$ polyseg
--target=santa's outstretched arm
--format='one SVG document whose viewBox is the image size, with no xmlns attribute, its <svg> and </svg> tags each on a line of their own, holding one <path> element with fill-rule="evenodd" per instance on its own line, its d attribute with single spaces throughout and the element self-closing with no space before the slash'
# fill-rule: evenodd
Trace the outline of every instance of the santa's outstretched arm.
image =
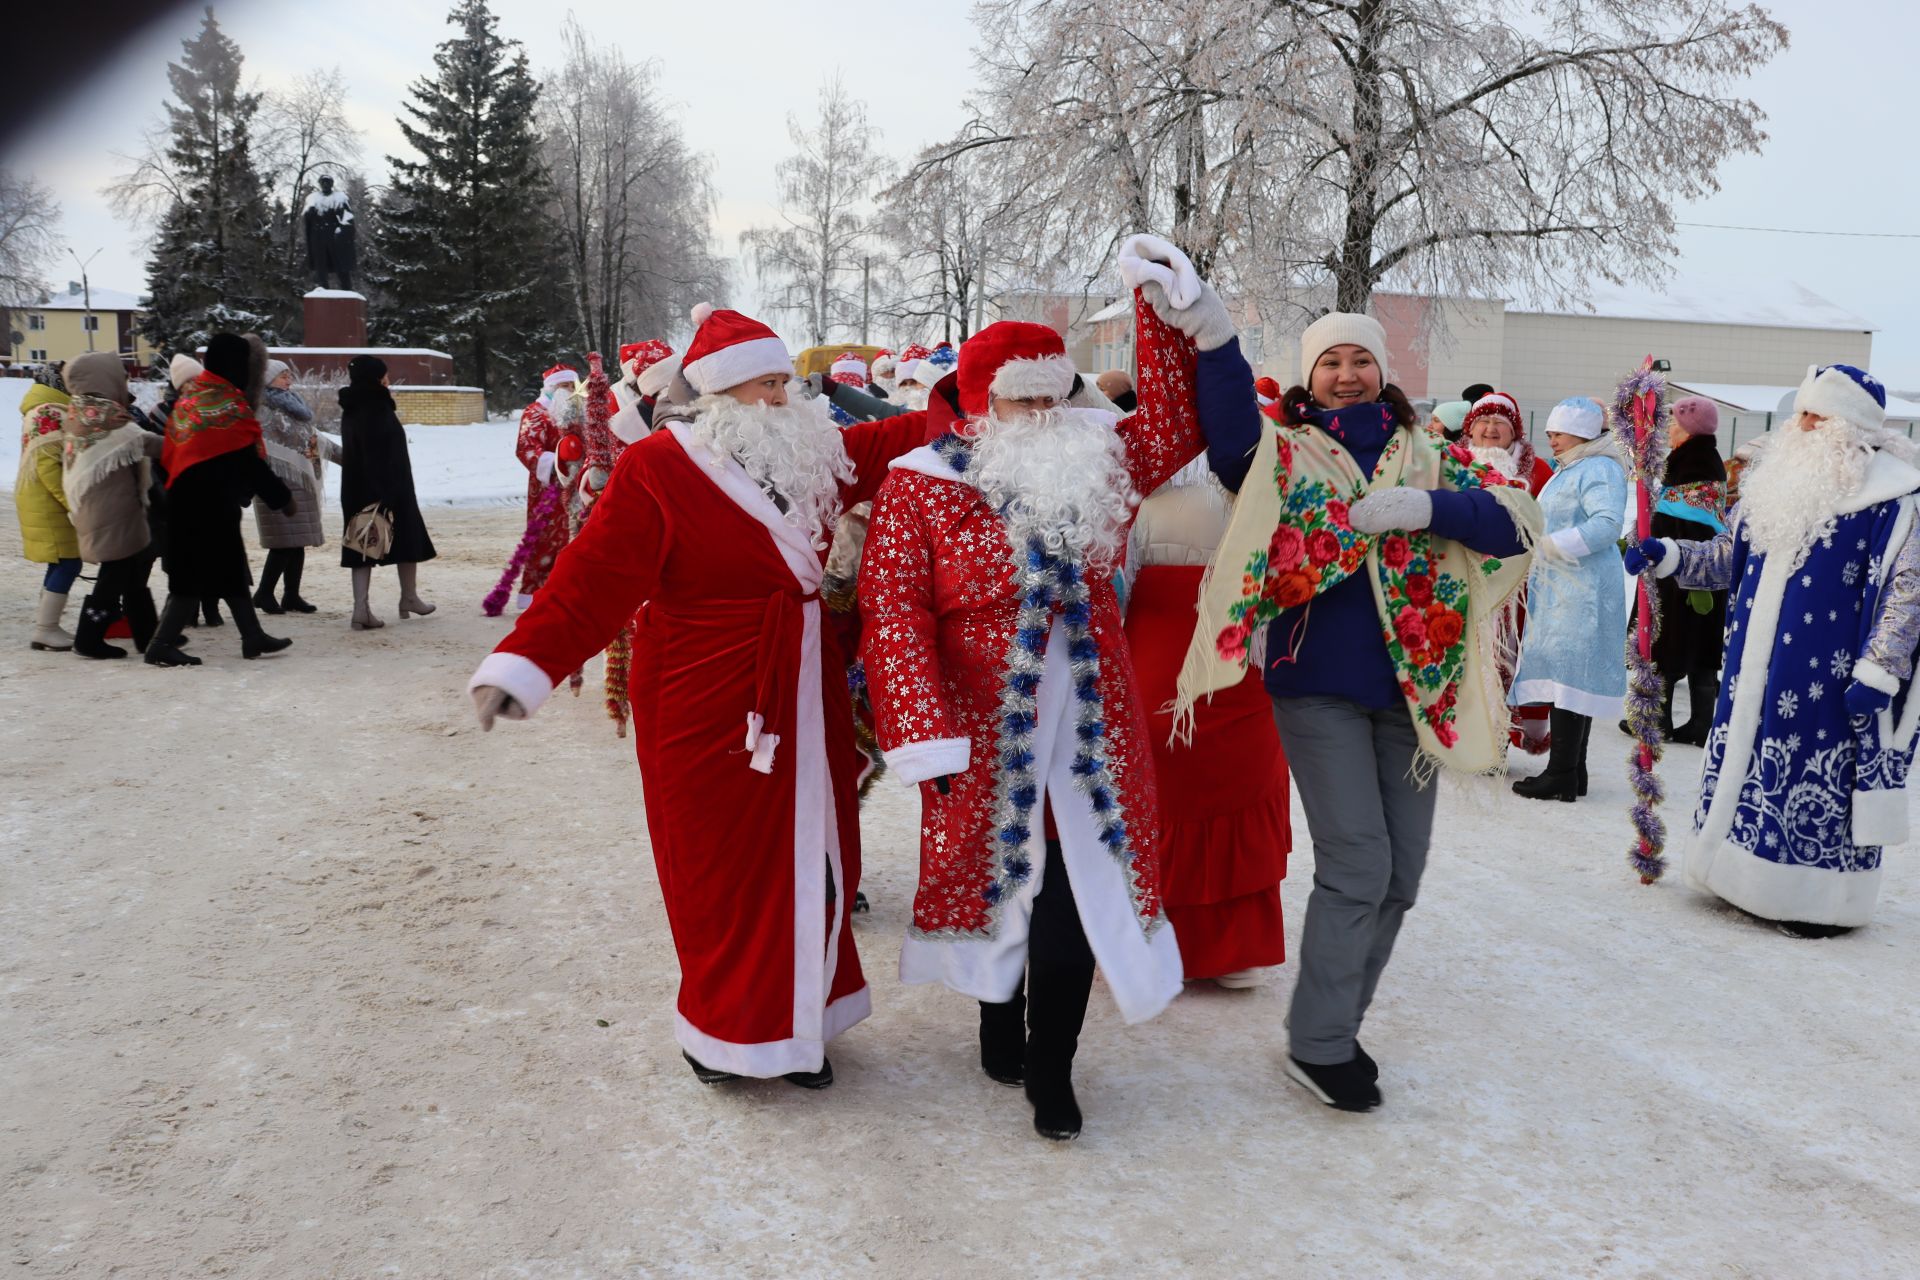
<svg viewBox="0 0 1920 1280">
<path fill-rule="evenodd" d="M 1121 421 L 1119 431 L 1127 446 L 1129 471 L 1137 493 L 1151 494 L 1206 448 L 1196 396 L 1197 362 L 1214 352 L 1230 348 L 1237 352 L 1237 337 L 1225 306 L 1210 285 L 1200 280 L 1184 253 L 1158 237 L 1136 234 L 1122 246 L 1119 264 L 1123 280 L 1133 286 L 1138 374 L 1136 411 Z"/>
<path fill-rule="evenodd" d="M 885 419 L 858 423 L 842 430 L 842 441 L 855 470 L 855 479 L 842 487 L 842 510 L 873 500 L 889 474 L 888 466 L 894 459 L 919 447 L 926 442 L 928 414 L 924 411 L 908 411 Z"/>
<path fill-rule="evenodd" d="M 920 783 L 965 772 L 971 761 L 971 741 L 959 732 L 949 706 L 937 658 L 937 622 L 932 603 L 933 544 L 922 520 L 909 472 L 894 472 L 876 501 L 863 554 L 858 592 L 865 626 L 862 656 L 874 712 L 876 733 L 887 765 L 904 783 Z"/>
<path fill-rule="evenodd" d="M 1724 591 L 1732 588 L 1735 541 L 1740 522 L 1740 512 L 1737 506 L 1729 516 L 1727 529 L 1710 539 L 1700 540 L 1648 539 L 1629 551 L 1626 562 L 1628 571 L 1637 575 L 1644 565 L 1652 565 L 1657 577 L 1674 579 L 1679 586 L 1689 590 Z"/>
<path fill-rule="evenodd" d="M 1852 672 L 1853 679 L 1884 694 L 1888 701 L 1912 678 L 1915 649 L 1920 646 L 1920 540 L 1910 535 L 1898 554 L 1880 599 L 1864 649 Z"/>
</svg>

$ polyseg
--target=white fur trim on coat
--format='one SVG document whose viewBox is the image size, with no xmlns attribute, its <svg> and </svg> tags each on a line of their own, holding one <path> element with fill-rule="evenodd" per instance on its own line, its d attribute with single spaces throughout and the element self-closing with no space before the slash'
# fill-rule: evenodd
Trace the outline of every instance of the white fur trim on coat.
<svg viewBox="0 0 1920 1280">
<path fill-rule="evenodd" d="M 1879 428 L 1885 424 L 1886 411 L 1864 388 L 1838 369 L 1829 368 L 1823 371 L 1811 366 L 1795 398 L 1795 411 L 1821 417 L 1834 417 L 1867 429 Z"/>
<path fill-rule="evenodd" d="M 521 655 L 505 651 L 495 651 L 484 658 L 467 685 L 468 693 L 482 687 L 500 688 L 522 706 L 529 718 L 540 708 L 552 693 L 554 684 L 537 664 Z"/>
<path fill-rule="evenodd" d="M 914 785 L 946 775 L 963 774 L 970 765 L 971 743 L 969 738 L 952 738 L 908 743 L 883 753 L 888 768 L 905 784 Z"/>
<path fill-rule="evenodd" d="M 764 337 L 731 344 L 682 366 L 681 371 L 694 390 L 700 394 L 715 394 L 749 381 L 775 373 L 791 377 L 793 373 L 792 359 L 783 342 L 778 337 Z"/>
<path fill-rule="evenodd" d="M 1890 696 L 1897 696 L 1900 686 L 1899 679 L 1871 659 L 1861 658 L 1855 664 L 1852 671 L 1852 678 L 1860 683 Z"/>
<path fill-rule="evenodd" d="M 1677 570 L 1681 561 L 1681 554 L 1676 542 L 1670 539 L 1659 539 L 1662 549 L 1660 558 L 1655 565 L 1655 577 L 1666 578 L 1672 576 Z"/>
<path fill-rule="evenodd" d="M 1063 402 L 1070 395 L 1076 371 L 1072 361 L 1062 354 L 1040 357 L 1018 357 L 1005 361 L 994 374 L 989 387 L 989 396 L 1014 400 L 1043 396 L 1051 396 Z"/>
</svg>

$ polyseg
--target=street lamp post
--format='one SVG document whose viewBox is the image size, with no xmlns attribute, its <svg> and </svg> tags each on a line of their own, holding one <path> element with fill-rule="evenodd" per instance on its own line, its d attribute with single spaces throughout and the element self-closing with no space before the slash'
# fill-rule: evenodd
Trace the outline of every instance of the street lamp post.
<svg viewBox="0 0 1920 1280">
<path fill-rule="evenodd" d="M 88 265 L 103 250 L 97 249 L 86 260 L 81 260 L 75 251 L 70 248 L 69 253 L 80 266 L 83 295 L 83 329 L 86 333 L 88 353 L 95 351 L 95 335 L 97 320 L 91 311 L 90 286 L 88 275 Z"/>
</svg>

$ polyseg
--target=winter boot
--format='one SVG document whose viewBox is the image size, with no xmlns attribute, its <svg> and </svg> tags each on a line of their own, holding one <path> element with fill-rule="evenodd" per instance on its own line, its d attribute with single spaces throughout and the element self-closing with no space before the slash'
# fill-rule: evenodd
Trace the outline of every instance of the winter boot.
<svg viewBox="0 0 1920 1280">
<path fill-rule="evenodd" d="M 263 629 L 248 597 L 238 595 L 227 598 L 226 602 L 241 634 L 243 645 L 242 657 L 249 660 L 285 650 L 291 646 L 293 640 L 270 636 Z"/>
<path fill-rule="evenodd" d="M 284 612 L 274 594 L 274 589 L 281 577 L 286 553 L 279 549 L 268 550 L 259 583 L 251 598 L 251 602 L 259 612 L 277 616 Z"/>
<path fill-rule="evenodd" d="M 810 1090 L 821 1090 L 831 1086 L 835 1082 L 831 1062 L 823 1057 L 823 1064 L 819 1070 L 811 1072 L 797 1071 L 784 1074 L 782 1078 L 795 1086 Z"/>
<path fill-rule="evenodd" d="M 72 646 L 74 652 L 80 656 L 92 659 L 119 659 L 126 657 L 126 650 L 105 643 L 105 633 L 115 614 L 96 603 L 96 597 L 89 595 L 84 599 Z"/>
<path fill-rule="evenodd" d="M 300 597 L 300 588 L 303 577 L 305 548 L 295 548 L 287 551 L 288 558 L 283 571 L 284 586 L 281 604 L 286 611 L 308 614 L 317 612 L 317 607 Z"/>
<path fill-rule="evenodd" d="M 69 598 L 67 593 L 56 594 L 43 588 L 38 603 L 35 625 L 30 647 L 34 651 L 64 652 L 73 649 L 74 637 L 59 625 Z"/>
<path fill-rule="evenodd" d="M 1366 1112 L 1379 1105 L 1381 1098 L 1375 1079 L 1377 1069 L 1370 1059 L 1363 1059 L 1356 1048 L 1356 1056 L 1345 1063 L 1324 1065 L 1304 1063 L 1289 1054 L 1285 1066 L 1286 1074 L 1330 1107 L 1349 1112 Z"/>
<path fill-rule="evenodd" d="M 1590 719 L 1556 707 L 1551 714 L 1551 731 L 1552 745 L 1546 770 L 1533 778 L 1519 780 L 1512 784 L 1512 792 L 1525 798 L 1573 802 L 1579 794 L 1580 773 L 1585 760 L 1585 743 L 1581 722 L 1591 725 Z"/>
<path fill-rule="evenodd" d="M 157 624 L 155 634 L 145 650 L 145 662 L 150 665 L 169 667 L 201 665 L 201 660 L 186 654 L 179 649 L 179 635 L 188 622 L 199 613 L 199 601 L 192 596 L 168 596 L 166 607 Z"/>
<path fill-rule="evenodd" d="M 224 619 L 218 609 L 218 601 L 213 598 L 208 598 L 202 601 L 202 608 L 203 620 L 200 625 L 211 627 L 224 626 Z"/>
<path fill-rule="evenodd" d="M 683 1050 L 683 1057 L 701 1083 L 709 1086 L 724 1083 L 736 1081 L 742 1078 L 735 1074 L 707 1067 Z"/>
<path fill-rule="evenodd" d="M 436 606 L 421 599 L 417 592 L 417 563 L 401 563 L 397 567 L 401 591 L 398 609 L 402 621 L 412 615 L 427 616 L 435 611 Z"/>
<path fill-rule="evenodd" d="M 1658 730 L 1660 742 L 1676 741 L 1673 716 L 1673 703 L 1675 695 L 1675 686 L 1672 680 L 1663 681 L 1663 690 Z M 1636 736 L 1629 719 L 1624 717 L 1619 723 L 1620 732 L 1630 737 Z"/>
<path fill-rule="evenodd" d="M 1082 1115 L 1072 1085 L 1072 1067 L 1091 989 L 1092 966 L 1034 966 L 1029 978 L 1027 1052 L 1023 1079 L 1026 1096 L 1034 1108 L 1034 1127 L 1041 1136 L 1056 1141 L 1070 1141 L 1081 1135 Z"/>
<path fill-rule="evenodd" d="M 1685 725 L 1673 733 L 1671 741 L 1704 748 L 1711 728 L 1718 695 L 1718 671 L 1696 669 L 1688 673 L 1689 716 Z"/>
<path fill-rule="evenodd" d="M 998 1083 L 1016 1088 L 1024 1083 L 1024 1066 L 1027 1049 L 1026 1022 L 1026 1001 L 1023 993 L 1017 992 L 1011 1001 L 1000 1003 L 980 1002 L 980 1020 L 979 1037 L 981 1066 L 986 1075 Z"/>
<path fill-rule="evenodd" d="M 369 602 L 372 566 L 362 566 L 351 569 L 353 598 L 354 602 L 350 628 L 357 631 L 384 628 L 384 622 L 372 614 Z"/>
<path fill-rule="evenodd" d="M 130 589 L 124 601 L 123 606 L 136 650 L 144 654 L 150 645 L 156 633 L 158 620 L 152 593 L 144 587 Z"/>
</svg>

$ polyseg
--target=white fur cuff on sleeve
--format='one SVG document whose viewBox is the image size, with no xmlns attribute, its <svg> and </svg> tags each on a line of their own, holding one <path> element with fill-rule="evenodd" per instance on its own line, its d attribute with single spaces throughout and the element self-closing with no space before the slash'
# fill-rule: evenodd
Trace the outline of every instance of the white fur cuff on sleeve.
<svg viewBox="0 0 1920 1280">
<path fill-rule="evenodd" d="M 1555 532 L 1547 536 L 1570 558 L 1575 560 L 1584 558 L 1591 554 L 1589 546 L 1578 529 L 1570 527 Z"/>
<path fill-rule="evenodd" d="M 884 752 L 885 764 L 904 783 L 914 785 L 945 775 L 955 775 L 965 772 L 970 763 L 971 745 L 969 738 L 953 738 L 909 743 Z"/>
<path fill-rule="evenodd" d="M 1871 659 L 1862 658 L 1855 663 L 1852 672 L 1852 679 L 1891 697 L 1898 694 L 1900 686 L 1899 679 Z"/>
<path fill-rule="evenodd" d="M 1679 568 L 1681 556 L 1677 543 L 1670 539 L 1661 539 L 1662 554 L 1655 566 L 1655 577 L 1666 578 L 1672 576 Z"/>
<path fill-rule="evenodd" d="M 504 691 L 524 708 L 530 718 L 553 692 L 554 684 L 537 664 L 520 655 L 504 651 L 497 651 L 484 658 L 467 685 L 469 693 L 480 687 L 495 687 Z"/>
</svg>

